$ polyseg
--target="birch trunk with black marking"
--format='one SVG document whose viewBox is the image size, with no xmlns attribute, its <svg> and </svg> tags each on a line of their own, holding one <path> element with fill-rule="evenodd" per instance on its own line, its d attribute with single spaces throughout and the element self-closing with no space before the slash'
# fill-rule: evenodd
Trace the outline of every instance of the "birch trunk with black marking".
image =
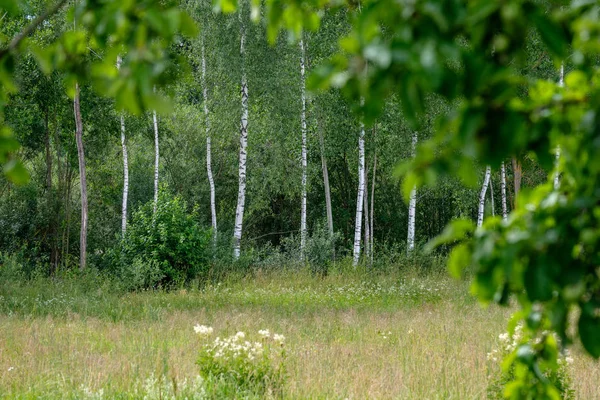
<svg viewBox="0 0 600 400">
<path fill-rule="evenodd" d="M 202 37 L 201 50 L 203 98 L 203 107 L 205 118 L 206 148 L 206 165 L 210 191 L 210 198 L 211 220 L 213 232 L 213 251 L 216 247 L 217 241 L 217 223 L 215 185 L 212 170 L 211 130 L 208 103 L 208 91 L 206 75 L 205 38 L 204 30 L 203 30 Z"/>
<path fill-rule="evenodd" d="M 159 183 L 159 136 L 157 114 L 155 109 L 153 112 L 154 140 L 155 142 L 155 153 L 154 176 L 154 196 L 153 213 L 156 214 L 157 208 L 158 199 Z"/>
<path fill-rule="evenodd" d="M 556 150 L 555 161 L 555 167 L 554 180 L 553 185 L 555 190 L 558 190 L 560 187 L 560 155 L 561 151 L 560 146 L 557 146 Z M 564 87 L 564 63 L 561 64 L 560 72 L 559 85 L 561 88 Z"/>
<path fill-rule="evenodd" d="M 407 252 L 413 252 L 415 245 L 415 235 L 416 213 L 416 206 L 417 190 L 415 185 L 411 191 L 410 196 L 408 218 Z M 412 139 L 412 156 L 414 157 L 416 154 L 416 147 L 418 139 L 418 133 L 414 131 Z"/>
<path fill-rule="evenodd" d="M 501 165 L 501 192 L 502 212 L 503 220 L 506 221 L 507 219 L 507 207 L 506 186 L 506 171 L 504 162 L 502 162 Z"/>
<path fill-rule="evenodd" d="M 364 172 L 365 166 L 365 150 L 364 141 L 365 131 L 364 124 L 361 120 L 360 126 L 359 143 L 358 142 L 359 147 L 358 178 L 359 178 L 356 209 L 355 230 L 353 252 L 353 266 L 356 267 L 359 261 L 361 248 L 361 240 L 363 212 L 365 184 L 364 180 L 365 176 Z"/>
<path fill-rule="evenodd" d="M 120 117 L 121 133 L 121 140 L 123 160 L 123 169 L 124 173 L 122 201 L 122 219 L 121 224 L 122 232 L 122 236 L 124 239 L 126 233 L 127 223 L 128 202 L 129 184 L 129 178 L 128 157 L 126 137 L 125 123 L 123 113 Z M 117 59 L 117 67 L 119 70 L 122 62 L 120 55 Z"/>
<path fill-rule="evenodd" d="M 302 158 L 301 162 L 302 166 L 302 178 L 301 201 L 301 221 L 300 234 L 301 238 L 300 249 L 300 256 L 303 261 L 305 250 L 307 235 L 307 133 L 306 110 L 305 77 L 305 51 L 303 38 L 300 41 L 300 49 L 301 53 L 300 62 L 301 88 L 301 122 L 302 144 Z"/>
<path fill-rule="evenodd" d="M 491 170 L 490 166 L 487 166 L 485 172 L 484 180 L 481 191 L 479 201 L 478 213 L 477 226 L 478 227 L 482 226 L 484 217 L 485 199 L 490 180 L 491 174 Z"/>
<path fill-rule="evenodd" d="M 490 192 L 491 208 L 492 216 L 495 216 L 495 206 L 494 199 L 493 180 L 490 174 L 490 176 L 490 183 L 489 181 L 490 188 Z"/>
<path fill-rule="evenodd" d="M 84 147 L 82 139 L 83 129 L 80 105 L 80 90 L 78 85 L 76 83 L 74 103 L 74 111 L 76 130 L 76 140 L 79 164 L 81 201 L 81 215 L 80 238 L 80 270 L 86 269 L 87 249 L 88 212 L 87 186 Z"/>
<path fill-rule="evenodd" d="M 241 87 L 242 111 L 240 129 L 240 139 L 239 166 L 238 170 L 239 178 L 238 196 L 234 229 L 234 237 L 233 250 L 234 258 L 238 259 L 240 255 L 241 242 L 243 223 L 243 219 L 245 203 L 246 179 L 247 144 L 248 126 L 248 91 L 247 80 L 245 70 L 245 40 L 246 36 L 245 27 L 245 23 L 242 15 L 243 7 L 243 0 L 240 4 L 239 15 L 241 36 L 240 43 L 240 53 L 242 61 L 242 74 Z"/>
<path fill-rule="evenodd" d="M 366 260 L 370 260 L 371 251 L 370 250 L 370 241 L 369 210 L 368 187 L 368 168 L 369 167 L 365 166 L 364 171 L 364 206 L 364 223 L 365 227 L 364 232 L 364 251 Z"/>
</svg>

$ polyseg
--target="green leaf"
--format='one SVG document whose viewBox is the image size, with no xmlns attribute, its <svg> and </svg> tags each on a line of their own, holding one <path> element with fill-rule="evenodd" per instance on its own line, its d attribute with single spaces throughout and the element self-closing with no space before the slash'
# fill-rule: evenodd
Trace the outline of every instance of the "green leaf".
<svg viewBox="0 0 600 400">
<path fill-rule="evenodd" d="M 28 183 L 30 179 L 29 173 L 21 162 L 16 160 L 10 160 L 4 167 L 4 173 L 7 178 L 14 183 L 20 185 Z"/>
<path fill-rule="evenodd" d="M 532 19 L 544 43 L 552 53 L 557 56 L 563 58 L 566 56 L 567 40 L 560 25 L 557 24 L 540 11 L 532 14 Z"/>
<path fill-rule="evenodd" d="M 583 345 L 587 352 L 596 359 L 600 357 L 600 318 L 596 313 L 596 309 L 588 303 L 582 307 L 582 313 L 579 319 L 578 325 L 580 338 Z"/>
<path fill-rule="evenodd" d="M 427 243 L 424 251 L 429 252 L 441 245 L 450 243 L 465 239 L 470 234 L 475 230 L 475 224 L 470 219 L 456 219 L 446 226 L 446 227 L 442 233 Z"/>
<path fill-rule="evenodd" d="M 449 272 L 453 277 L 457 279 L 461 277 L 465 268 L 469 266 L 471 258 L 471 252 L 469 246 L 465 243 L 461 243 L 453 248 L 448 261 L 448 268 Z"/>
</svg>

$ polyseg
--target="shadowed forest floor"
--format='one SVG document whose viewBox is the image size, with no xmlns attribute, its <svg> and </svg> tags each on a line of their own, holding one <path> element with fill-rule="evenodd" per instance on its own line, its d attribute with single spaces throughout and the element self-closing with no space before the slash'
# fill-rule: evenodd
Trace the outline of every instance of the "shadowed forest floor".
<svg viewBox="0 0 600 400">
<path fill-rule="evenodd" d="M 193 328 L 197 323 L 213 326 L 216 335 L 222 337 L 239 331 L 256 332 L 262 328 L 281 333 L 286 336 L 288 378 L 284 398 L 329 398 L 476 399 L 485 398 L 490 363 L 486 355 L 498 342 L 498 335 L 505 331 L 510 310 L 493 307 L 484 309 L 468 296 L 468 283 L 453 281 L 440 274 L 420 274 L 411 272 L 393 277 L 349 276 L 336 275 L 320 278 L 301 273 L 282 273 L 261 275 L 195 290 L 122 294 L 112 292 L 106 285 L 81 284 L 70 279 L 53 282 L 45 281 L 0 285 L 0 398 L 138 398 L 154 376 L 155 398 L 163 398 L 159 386 L 193 381 L 198 372 L 196 362 L 201 343 Z M 577 397 L 583 399 L 600 399 L 600 366 L 574 348 L 574 363 L 570 366 Z"/>
</svg>

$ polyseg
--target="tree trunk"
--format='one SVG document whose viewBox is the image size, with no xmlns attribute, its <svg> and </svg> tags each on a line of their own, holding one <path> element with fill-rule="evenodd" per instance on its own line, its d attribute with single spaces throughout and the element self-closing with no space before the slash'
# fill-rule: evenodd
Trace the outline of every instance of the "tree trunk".
<svg viewBox="0 0 600 400">
<path fill-rule="evenodd" d="M 493 184 L 493 180 L 491 174 L 490 177 L 490 183 L 489 181 L 490 187 L 490 192 L 491 208 L 492 216 L 495 216 L 495 208 L 494 197 Z"/>
<path fill-rule="evenodd" d="M 246 36 L 245 27 L 245 23 L 242 15 L 243 9 L 243 1 L 241 1 L 239 12 L 241 38 L 240 53 L 242 61 L 242 75 L 241 86 L 242 108 L 240 131 L 239 171 L 239 186 L 234 229 L 234 247 L 233 251 L 235 260 L 239 258 L 243 224 L 243 219 L 245 203 L 246 177 L 247 144 L 248 126 L 248 99 L 249 95 L 245 70 L 245 40 Z"/>
<path fill-rule="evenodd" d="M 489 183 L 490 182 L 491 170 L 490 166 L 487 166 L 486 168 L 484 180 L 481 191 L 480 195 L 478 212 L 477 227 L 482 226 L 484 215 L 485 198 Z"/>
<path fill-rule="evenodd" d="M 365 228 L 364 231 L 364 251 L 366 260 L 370 261 L 370 254 L 371 256 L 370 246 L 371 238 L 370 240 L 369 211 L 368 186 L 368 168 L 365 162 L 364 175 L 364 221 Z"/>
<path fill-rule="evenodd" d="M 407 248 L 408 252 L 413 252 L 415 245 L 415 235 L 416 213 L 416 204 L 417 190 L 415 185 L 411 191 L 410 196 L 408 218 L 408 227 Z M 414 158 L 416 154 L 416 147 L 418 139 L 418 133 L 414 131 L 412 139 L 412 154 Z"/>
<path fill-rule="evenodd" d="M 301 84 L 301 120 L 302 142 L 302 177 L 301 210 L 301 223 L 300 232 L 301 236 L 300 251 L 300 256 L 303 261 L 307 236 L 307 133 L 306 110 L 305 77 L 305 51 L 303 38 L 300 42 L 301 57 L 300 60 Z"/>
<path fill-rule="evenodd" d="M 121 129 L 121 138 L 123 161 L 123 168 L 124 173 L 122 202 L 122 222 L 121 220 L 122 237 L 124 238 L 126 233 L 127 223 L 128 193 L 129 195 L 129 173 L 128 158 L 127 145 L 125 131 L 125 125 L 124 116 L 122 113 L 120 117 Z M 122 61 L 120 55 L 117 59 L 117 68 L 120 69 L 121 61 Z"/>
<path fill-rule="evenodd" d="M 217 240 L 217 220 L 215 196 L 215 187 L 212 169 L 212 164 L 211 160 L 212 156 L 211 143 L 211 136 L 208 103 L 208 92 L 206 74 L 205 44 L 204 43 L 205 35 L 203 29 L 202 38 L 201 53 L 202 59 L 202 79 L 205 121 L 206 143 L 206 165 L 210 191 L 210 199 L 211 217 L 213 233 L 213 250 L 216 250 Z"/>
<path fill-rule="evenodd" d="M 365 178 L 364 170 L 365 168 L 365 150 L 364 141 L 365 131 L 364 124 L 361 120 L 360 126 L 359 143 L 359 155 L 358 176 L 359 180 L 358 187 L 355 224 L 355 230 L 353 252 L 353 265 L 355 268 L 358 264 L 360 256 L 361 244 L 362 220 L 365 185 L 364 177 Z"/>
<path fill-rule="evenodd" d="M 501 192 L 502 210 L 503 220 L 506 221 L 507 219 L 507 208 L 506 187 L 506 174 L 505 165 L 503 161 L 501 164 Z"/>
<path fill-rule="evenodd" d="M 76 84 L 76 91 L 74 101 L 74 109 L 76 129 L 76 139 L 78 155 L 81 191 L 81 218 L 80 241 L 80 269 L 83 270 L 86 268 L 87 249 L 88 211 L 87 185 L 84 149 L 82 138 L 83 130 L 80 106 L 80 90 L 78 84 Z"/>
<path fill-rule="evenodd" d="M 370 247 L 370 262 L 372 267 L 374 256 L 374 207 L 376 174 L 377 162 L 377 153 L 375 148 L 374 154 L 374 158 L 372 180 L 371 200 L 370 221 L 370 240 L 371 238 Z M 375 139 L 375 133 L 372 138 Z M 374 145 L 376 143 L 374 139 L 373 141 Z"/>
<path fill-rule="evenodd" d="M 158 199 L 159 183 L 159 136 L 157 116 L 156 110 L 154 110 L 153 113 L 154 138 L 155 142 L 155 154 L 154 177 L 154 197 L 153 214 L 156 214 L 157 208 Z M 156 89 L 154 86 L 154 92 Z"/>
<path fill-rule="evenodd" d="M 330 186 L 329 182 L 327 162 L 325 154 L 325 149 L 323 133 L 320 125 L 317 119 L 317 127 L 319 135 L 321 157 L 323 178 L 325 194 L 327 220 L 328 230 L 330 238 L 332 238 L 334 234 L 331 199 Z"/>
<path fill-rule="evenodd" d="M 560 155 L 561 151 L 560 146 L 557 146 L 556 151 L 555 167 L 554 180 L 553 185 L 555 190 L 558 190 L 560 187 Z M 564 63 L 562 63 L 561 66 L 560 72 L 559 85 L 561 88 L 564 87 Z"/>
<path fill-rule="evenodd" d="M 517 198 L 518 194 L 520 190 L 522 177 L 522 165 L 520 161 L 516 158 L 513 157 L 512 162 L 513 171 L 514 179 L 514 206 L 516 206 Z"/>
</svg>

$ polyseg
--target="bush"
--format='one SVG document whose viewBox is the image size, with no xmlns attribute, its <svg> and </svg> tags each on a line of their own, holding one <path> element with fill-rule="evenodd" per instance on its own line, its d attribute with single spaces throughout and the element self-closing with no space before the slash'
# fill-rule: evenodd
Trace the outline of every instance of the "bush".
<svg viewBox="0 0 600 400">
<path fill-rule="evenodd" d="M 261 338 L 257 341 L 247 341 L 245 332 L 238 332 L 234 335 L 222 339 L 218 337 L 212 341 L 207 340 L 214 330 L 210 327 L 198 325 L 193 328 L 206 341 L 201 349 L 198 363 L 200 370 L 200 374 L 204 379 L 215 382 L 220 382 L 221 386 L 232 388 L 234 392 L 242 392 L 262 396 L 267 394 L 272 395 L 281 393 L 285 379 L 284 366 L 285 354 L 284 335 L 272 334 L 267 330 L 262 330 L 258 332 Z"/>
<path fill-rule="evenodd" d="M 516 376 L 533 373 L 522 365 L 515 365 L 515 363 L 511 362 L 511 358 L 518 346 L 526 342 L 527 337 L 524 337 L 522 325 L 517 325 L 515 332 L 512 336 L 507 333 L 499 334 L 499 342 L 497 348 L 488 353 L 488 381 L 487 394 L 489 399 L 505 399 L 506 385 L 515 380 Z M 568 368 L 573 361 L 568 352 L 558 356 L 558 365 L 553 366 L 541 364 L 542 372 L 547 380 L 557 389 L 560 394 L 561 398 L 567 400 L 574 399 L 574 392 Z M 512 388 L 513 393 L 521 396 L 517 398 L 539 398 L 536 395 L 537 386 L 519 388 Z M 558 340 L 555 335 L 545 331 L 545 338 L 554 341 Z M 533 343 L 539 343 L 543 338 L 535 340 L 534 338 Z"/>
<path fill-rule="evenodd" d="M 187 204 L 178 196 L 173 197 L 164 189 L 159 194 L 156 213 L 153 212 L 153 201 L 148 202 L 135 212 L 120 247 L 115 253 L 119 259 L 115 261 L 121 266 L 119 275 L 127 289 L 138 289 L 179 286 L 195 278 L 205 279 L 208 273 L 208 266 L 211 232 L 201 227 L 197 222 L 196 212 L 187 213 Z"/>
</svg>

